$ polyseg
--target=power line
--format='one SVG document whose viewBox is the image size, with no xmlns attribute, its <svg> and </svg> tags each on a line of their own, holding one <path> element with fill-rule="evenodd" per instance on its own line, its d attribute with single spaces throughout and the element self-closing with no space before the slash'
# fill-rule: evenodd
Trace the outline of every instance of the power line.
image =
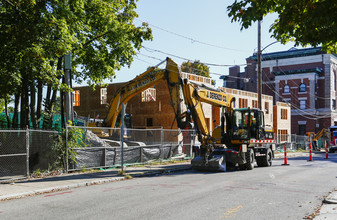
<svg viewBox="0 0 337 220">
<path fill-rule="evenodd" d="M 182 35 L 166 29 L 160 27 L 152 24 L 150 24 L 139 19 L 135 18 L 135 20 L 139 20 L 138 21 L 143 23 L 147 23 L 148 25 L 160 30 L 176 36 L 186 39 L 192 42 L 193 43 L 197 43 L 221 49 L 229 50 L 238 52 L 242 52 L 246 53 L 251 51 L 240 50 L 231 48 L 229 48 L 213 44 L 200 41 L 193 38 Z"/>
<path fill-rule="evenodd" d="M 140 55 L 153 59 L 160 61 L 164 60 L 153 56 L 145 55 L 147 54 L 137 53 Z M 224 74 L 214 72 L 210 72 L 209 70 L 209 74 L 212 75 L 223 76 Z M 199 71 L 199 69 L 193 68 L 190 69 L 194 70 Z M 208 65 L 207 63 L 200 62 L 200 64 L 203 64 Z M 188 61 L 190 61 L 189 59 Z M 239 78 L 238 76 L 237 78 Z M 215 80 L 217 80 L 216 78 Z"/>
<path fill-rule="evenodd" d="M 154 52 L 162 53 L 163 54 L 180 59 L 188 61 L 190 61 L 193 59 L 183 57 L 173 54 L 161 51 L 161 50 L 149 48 L 149 47 L 142 46 L 142 48 L 143 48 L 149 52 L 153 53 Z M 239 66 L 246 66 L 246 64 L 232 65 L 234 64 L 223 64 L 207 63 L 203 62 L 203 64 L 210 66 L 224 67 Z"/>
</svg>

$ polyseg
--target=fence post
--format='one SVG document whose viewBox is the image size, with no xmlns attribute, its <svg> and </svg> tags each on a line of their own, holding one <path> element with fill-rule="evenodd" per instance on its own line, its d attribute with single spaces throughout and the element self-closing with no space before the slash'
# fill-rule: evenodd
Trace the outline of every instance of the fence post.
<svg viewBox="0 0 337 220">
<path fill-rule="evenodd" d="M 163 131 L 163 127 L 161 127 L 161 146 L 163 146 L 163 138 L 164 140 Z"/>
<path fill-rule="evenodd" d="M 140 146 L 140 163 L 144 162 L 143 161 L 143 148 L 144 147 Z"/>
<path fill-rule="evenodd" d="M 325 141 L 325 159 L 329 159 L 329 143 L 327 139 Z"/>
<path fill-rule="evenodd" d="M 124 130 L 125 122 L 124 124 L 125 110 L 125 105 L 126 104 L 122 103 L 122 110 L 121 115 L 122 121 L 122 125 L 120 129 L 120 136 L 121 152 L 121 168 L 123 172 L 124 170 Z"/>
<path fill-rule="evenodd" d="M 29 177 L 29 129 L 27 125 L 26 129 L 26 133 L 25 137 L 26 141 L 26 168 L 27 166 L 26 172 L 26 176 Z"/>
<path fill-rule="evenodd" d="M 104 149 L 104 153 L 103 151 L 104 155 L 104 167 L 106 167 L 106 158 L 107 150 L 105 146 Z"/>
<path fill-rule="evenodd" d="M 65 144 L 66 146 L 66 155 L 65 166 L 66 172 L 67 174 L 69 169 L 68 164 L 68 124 L 66 124 L 66 138 L 65 136 L 66 140 Z"/>
</svg>

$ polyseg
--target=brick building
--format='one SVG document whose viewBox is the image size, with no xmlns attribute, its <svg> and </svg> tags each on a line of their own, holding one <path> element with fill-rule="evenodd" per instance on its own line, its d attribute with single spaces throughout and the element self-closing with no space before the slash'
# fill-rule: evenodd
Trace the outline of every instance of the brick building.
<svg viewBox="0 0 337 220">
<path fill-rule="evenodd" d="M 161 127 L 165 129 L 177 129 L 174 112 L 170 102 L 170 95 L 166 81 L 161 81 L 152 88 L 148 89 L 132 98 L 128 103 L 125 111 L 132 116 L 132 120 L 133 128 L 157 128 Z M 89 87 L 78 87 L 74 88 L 74 109 L 78 115 L 94 118 L 104 119 L 108 111 L 108 102 L 112 97 L 116 90 L 126 83 L 118 83 L 116 84 L 110 84 L 105 88 L 96 87 L 95 92 Z M 286 104 L 281 102 L 273 107 L 273 96 L 262 95 L 263 110 L 265 111 L 265 125 L 276 128 L 274 132 L 278 134 L 291 134 L 290 121 L 290 107 Z M 257 93 L 222 87 L 218 88 L 226 93 L 236 97 L 235 108 L 245 108 L 250 107 L 257 108 Z M 205 115 L 208 128 L 212 130 L 220 124 L 220 108 L 206 103 L 202 103 L 203 109 Z M 191 81 L 204 84 L 210 87 L 212 87 L 210 78 L 195 75 L 187 73 L 182 73 L 182 78 L 187 78 Z M 184 109 L 186 106 L 182 105 Z"/>
<path fill-rule="evenodd" d="M 282 102 L 278 102 L 273 106 L 273 96 L 267 95 L 262 95 L 262 109 L 265 113 L 265 125 L 272 128 L 275 134 L 280 135 L 284 135 L 291 134 L 291 115 L 290 117 L 291 110 L 290 106 L 286 103 Z M 258 108 L 258 94 L 253 92 L 246 91 L 229 88 L 223 87 L 219 87 L 222 91 L 233 96 L 236 100 L 235 104 L 235 108 L 248 108 L 246 107 Z"/>
<path fill-rule="evenodd" d="M 170 96 L 166 80 L 162 80 L 161 82 L 139 94 L 135 95 L 128 103 L 126 109 L 126 113 L 132 115 L 132 120 L 133 128 L 152 128 L 177 129 L 177 126 L 173 109 L 170 102 Z M 115 84 L 110 84 L 104 88 L 96 87 L 95 92 L 88 86 L 74 88 L 74 110 L 78 115 L 86 117 L 104 119 L 108 112 L 108 104 L 116 90 L 127 83 L 117 83 Z M 182 73 L 182 78 L 188 78 L 190 81 L 204 84 L 211 87 L 211 78 L 209 78 L 187 73 Z M 203 103 L 203 108 L 207 122 L 209 128 L 214 127 L 212 123 L 212 106 L 206 103 Z"/>
<path fill-rule="evenodd" d="M 324 128 L 328 128 L 333 125 L 337 125 L 336 106 L 337 86 L 336 88 L 337 56 L 334 54 L 328 54 L 319 48 L 297 49 L 293 49 L 286 51 L 262 54 L 262 76 L 263 82 L 262 89 L 262 93 L 273 96 L 274 104 L 279 101 L 291 104 L 291 127 L 292 133 L 301 135 L 307 132 L 317 132 Z M 244 72 L 240 72 L 240 68 L 236 66 L 231 68 L 228 76 L 221 77 L 224 81 L 225 87 L 241 89 L 248 91 L 257 92 L 257 56 L 255 54 L 246 59 L 247 65 Z"/>
</svg>

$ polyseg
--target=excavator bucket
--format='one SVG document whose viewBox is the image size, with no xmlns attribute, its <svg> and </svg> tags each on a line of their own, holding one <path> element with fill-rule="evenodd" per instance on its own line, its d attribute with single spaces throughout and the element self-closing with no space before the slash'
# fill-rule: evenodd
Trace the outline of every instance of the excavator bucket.
<svg viewBox="0 0 337 220">
<path fill-rule="evenodd" d="M 209 160 L 204 160 L 203 157 L 199 156 L 195 156 L 192 160 L 191 163 L 192 169 L 206 171 L 221 171 L 225 172 L 226 170 L 226 159 L 224 152 L 218 151 L 214 151 L 208 159 Z"/>
</svg>

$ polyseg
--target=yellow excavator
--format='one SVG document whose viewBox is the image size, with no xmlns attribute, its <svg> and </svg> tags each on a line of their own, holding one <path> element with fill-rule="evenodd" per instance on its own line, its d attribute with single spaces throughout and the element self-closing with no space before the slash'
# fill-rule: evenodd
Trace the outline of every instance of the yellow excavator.
<svg viewBox="0 0 337 220">
<path fill-rule="evenodd" d="M 235 166 L 237 165 L 242 169 L 246 169 L 250 170 L 254 168 L 254 161 L 256 160 L 258 166 L 271 166 L 274 155 L 275 145 L 273 140 L 266 138 L 266 132 L 264 124 L 264 112 L 258 109 L 248 108 L 234 109 L 235 98 L 230 95 L 218 90 L 183 79 L 181 76 L 181 71 L 178 65 L 172 59 L 168 58 L 156 66 L 149 69 L 129 82 L 124 86 L 117 90 L 110 102 L 109 111 L 105 120 L 105 126 L 114 127 L 119 114 L 122 108 L 122 103 L 126 104 L 131 98 L 162 80 L 166 80 L 169 90 L 171 101 L 178 127 L 182 130 L 192 126 L 197 132 L 198 139 L 201 144 L 199 149 L 191 162 L 192 168 L 210 170 L 220 170 L 225 171 L 227 165 Z M 221 126 L 217 128 L 212 132 L 208 129 L 205 116 L 202 107 L 203 102 L 216 106 L 221 107 Z M 160 65 L 166 61 L 166 68 L 158 71 L 155 69 Z M 186 111 L 182 112 L 182 102 L 186 107 Z"/>
<path fill-rule="evenodd" d="M 321 137 L 325 137 L 328 141 L 330 138 L 330 133 L 328 129 L 323 128 L 323 129 L 318 132 L 319 133 L 312 132 L 308 132 L 306 133 L 310 140 L 311 137 L 312 139 L 312 144 L 313 150 L 319 150 L 318 145 L 318 141 Z M 324 146 L 323 147 L 324 149 Z"/>
</svg>

